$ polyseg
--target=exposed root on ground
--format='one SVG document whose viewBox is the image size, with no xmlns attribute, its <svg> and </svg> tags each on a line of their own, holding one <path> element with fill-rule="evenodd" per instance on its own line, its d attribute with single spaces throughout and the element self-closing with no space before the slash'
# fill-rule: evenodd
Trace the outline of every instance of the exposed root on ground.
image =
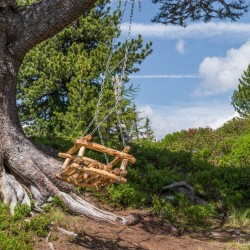
<svg viewBox="0 0 250 250">
<path fill-rule="evenodd" d="M 60 162 L 46 155 L 40 151 L 29 141 L 24 136 L 20 135 L 14 139 L 19 141 L 21 146 L 13 147 L 9 145 L 19 145 L 17 142 L 5 145 L 3 153 L 3 168 L 1 168 L 0 179 L 0 190 L 4 203 L 10 205 L 11 213 L 14 213 L 14 208 L 19 204 L 26 204 L 30 207 L 30 199 L 35 200 L 35 210 L 41 213 L 42 209 L 41 206 L 52 196 L 58 196 L 62 200 L 69 211 L 74 214 L 83 215 L 94 219 L 107 221 L 114 223 L 119 222 L 126 225 L 134 224 L 139 220 L 134 216 L 119 216 L 96 207 L 85 201 L 73 193 L 73 186 L 56 179 L 56 173 L 60 170 L 61 166 Z"/>
<path fill-rule="evenodd" d="M 2 193 L 4 203 L 10 205 L 10 210 L 13 215 L 14 211 L 14 210 L 18 203 L 19 204 L 26 204 L 29 206 L 31 205 L 29 196 L 28 195 L 26 191 L 23 187 L 16 179 L 13 175 L 6 173 L 5 169 L 3 169 L 2 172 L 0 181 L 0 185 Z"/>
</svg>

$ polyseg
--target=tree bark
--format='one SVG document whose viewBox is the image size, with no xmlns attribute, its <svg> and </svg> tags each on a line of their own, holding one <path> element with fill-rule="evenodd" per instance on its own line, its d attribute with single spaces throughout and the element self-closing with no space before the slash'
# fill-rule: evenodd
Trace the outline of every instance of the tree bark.
<svg viewBox="0 0 250 250">
<path fill-rule="evenodd" d="M 15 26 L 13 36 L 15 36 L 15 42 L 13 42 L 9 48 L 13 55 L 21 59 L 25 54 L 29 50 L 39 43 L 53 36 L 75 20 L 81 15 L 92 8 L 97 1 L 98 0 L 44 0 L 26 7 L 20 8 L 17 16 L 15 17 L 18 22 L 15 22 Z"/>
<path fill-rule="evenodd" d="M 44 0 L 27 7 L 19 7 L 15 5 L 15 1 L 7 0 L 6 1 L 0 0 L 0 192 L 4 202 L 10 204 L 12 214 L 17 203 L 30 205 L 30 198 L 36 200 L 38 206 L 44 202 L 51 196 L 57 195 L 62 199 L 71 212 L 79 214 L 83 214 L 94 218 L 113 222 L 120 221 L 125 224 L 129 224 L 134 222 L 133 217 L 124 217 L 105 212 L 95 207 L 74 195 L 66 194 L 73 191 L 73 187 L 56 179 L 56 174 L 61 168 L 61 163 L 43 153 L 31 142 L 25 137 L 18 117 L 18 113 L 16 103 L 16 88 L 18 71 L 26 52 L 40 42 L 54 35 L 82 14 L 92 8 L 96 0 Z"/>
</svg>

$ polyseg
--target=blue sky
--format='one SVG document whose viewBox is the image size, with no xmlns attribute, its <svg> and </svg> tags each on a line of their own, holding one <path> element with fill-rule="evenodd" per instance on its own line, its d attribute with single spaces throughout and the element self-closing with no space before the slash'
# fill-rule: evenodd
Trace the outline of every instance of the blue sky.
<svg viewBox="0 0 250 250">
<path fill-rule="evenodd" d="M 237 115 L 234 110 L 231 104 L 231 97 L 238 84 L 238 80 L 249 64 L 250 56 L 250 14 L 248 13 L 241 19 L 237 22 L 214 21 L 209 23 L 190 23 L 188 27 L 184 28 L 176 26 L 166 26 L 159 24 L 155 24 L 150 21 L 154 16 L 159 6 L 152 4 L 151 0 L 142 0 L 140 12 L 137 3 L 132 28 L 132 37 L 141 34 L 145 42 L 149 41 L 153 41 L 153 53 L 144 61 L 140 67 L 140 72 L 130 76 L 132 82 L 136 85 L 140 85 L 139 94 L 135 101 L 140 111 L 142 111 L 144 116 L 149 116 L 152 123 L 152 127 L 158 139 L 163 138 L 166 134 L 183 129 L 208 126 L 214 128 L 221 126 L 224 122 L 232 118 Z M 124 39 L 128 31 L 128 19 L 127 16 L 121 25 L 122 34 Z M 113 6 L 118 1 L 113 1 Z"/>
</svg>

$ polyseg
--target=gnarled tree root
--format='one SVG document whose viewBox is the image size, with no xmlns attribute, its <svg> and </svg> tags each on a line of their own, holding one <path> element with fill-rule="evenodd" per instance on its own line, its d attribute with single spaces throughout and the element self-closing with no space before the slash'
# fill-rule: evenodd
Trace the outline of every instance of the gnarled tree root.
<svg viewBox="0 0 250 250">
<path fill-rule="evenodd" d="M 2 172 L 0 181 L 0 185 L 3 197 L 4 204 L 9 204 L 10 206 L 10 210 L 13 215 L 14 211 L 14 210 L 18 203 L 19 204 L 26 204 L 29 206 L 31 205 L 29 196 L 24 188 L 16 179 L 13 175 L 6 173 L 5 169 L 3 169 Z"/>
<path fill-rule="evenodd" d="M 64 202 L 68 209 L 72 212 L 80 215 L 83 214 L 90 218 L 112 222 L 119 222 L 119 221 L 126 225 L 130 225 L 135 224 L 138 220 L 137 216 L 132 215 L 124 217 L 125 216 L 118 216 L 114 214 L 100 209 L 96 207 L 85 201 L 78 196 L 74 195 L 75 194 L 70 195 L 63 192 L 59 192 L 58 195 Z"/>
<path fill-rule="evenodd" d="M 54 178 L 61 166 L 60 162 L 44 154 L 40 151 L 29 141 L 24 137 L 22 139 L 21 147 L 15 147 L 5 146 L 3 153 L 3 160 L 4 164 L 2 168 L 0 168 L 0 191 L 3 197 L 3 202 L 10 205 L 11 213 L 14 213 L 14 208 L 19 204 L 26 204 L 30 207 L 30 199 L 34 199 L 36 202 L 36 207 L 38 211 L 43 204 L 52 196 L 58 196 L 64 203 L 68 210 L 74 214 L 83 215 L 94 219 L 106 221 L 114 223 L 119 222 L 128 225 L 134 224 L 139 220 L 134 216 L 119 216 L 109 212 L 107 212 L 96 207 L 85 201 L 73 193 L 73 187 Z"/>
</svg>

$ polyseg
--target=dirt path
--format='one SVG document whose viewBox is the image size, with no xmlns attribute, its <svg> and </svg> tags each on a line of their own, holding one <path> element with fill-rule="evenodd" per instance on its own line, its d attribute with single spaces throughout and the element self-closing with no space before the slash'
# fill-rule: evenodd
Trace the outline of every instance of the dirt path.
<svg viewBox="0 0 250 250">
<path fill-rule="evenodd" d="M 148 216 L 142 216 L 141 221 L 139 224 L 132 226 L 115 225 L 104 222 L 91 220 L 87 218 L 68 216 L 67 221 L 67 228 L 75 232 L 79 233 L 79 237 L 74 239 L 66 236 L 54 229 L 50 238 L 50 242 L 52 242 L 55 249 L 72 250 L 85 249 L 108 250 L 183 250 L 228 250 L 239 249 L 239 245 L 237 243 L 237 237 L 235 238 L 229 233 L 222 232 L 200 233 L 195 235 L 187 234 L 180 235 L 178 231 L 173 230 L 173 228 L 162 219 L 146 215 Z M 50 249 L 44 239 L 40 240 L 35 243 L 35 249 Z M 229 238 L 230 242 L 224 242 Z"/>
</svg>

